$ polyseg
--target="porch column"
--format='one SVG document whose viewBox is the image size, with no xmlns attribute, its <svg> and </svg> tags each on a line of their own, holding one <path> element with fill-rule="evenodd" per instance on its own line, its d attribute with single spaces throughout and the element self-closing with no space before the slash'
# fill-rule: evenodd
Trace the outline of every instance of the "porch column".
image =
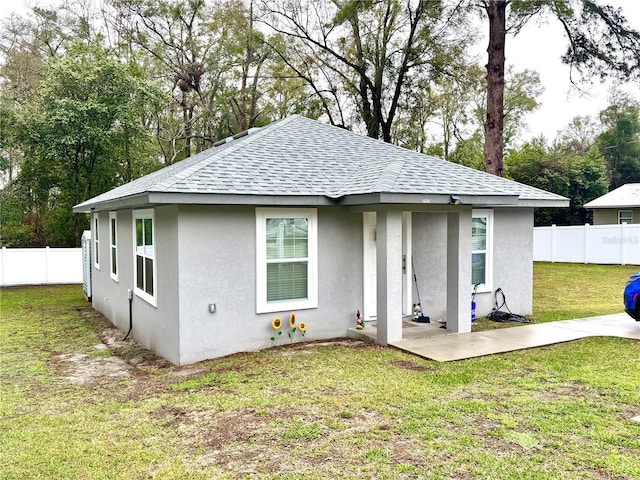
<svg viewBox="0 0 640 480">
<path fill-rule="evenodd" d="M 471 209 L 462 207 L 461 211 L 447 214 L 447 311 L 446 315 L 447 329 L 458 333 L 471 332 L 471 250 Z"/>
<path fill-rule="evenodd" d="M 402 211 L 379 211 L 376 218 L 377 234 L 376 258 L 377 266 L 377 343 L 383 345 L 402 339 Z"/>
</svg>

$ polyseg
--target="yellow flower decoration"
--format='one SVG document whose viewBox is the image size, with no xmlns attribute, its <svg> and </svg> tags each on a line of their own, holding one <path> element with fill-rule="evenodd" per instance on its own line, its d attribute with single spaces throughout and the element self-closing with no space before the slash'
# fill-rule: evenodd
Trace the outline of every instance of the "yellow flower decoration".
<svg viewBox="0 0 640 480">
<path fill-rule="evenodd" d="M 305 322 L 300 322 L 298 329 L 303 332 L 306 331 L 306 326 Z"/>
<path fill-rule="evenodd" d="M 282 325 L 282 321 L 280 317 L 277 317 L 273 319 L 272 323 L 272 327 L 276 330 L 278 330 Z"/>
<path fill-rule="evenodd" d="M 296 323 L 296 316 L 295 312 L 291 312 L 289 320 L 289 324 L 291 328 L 295 327 Z"/>
</svg>

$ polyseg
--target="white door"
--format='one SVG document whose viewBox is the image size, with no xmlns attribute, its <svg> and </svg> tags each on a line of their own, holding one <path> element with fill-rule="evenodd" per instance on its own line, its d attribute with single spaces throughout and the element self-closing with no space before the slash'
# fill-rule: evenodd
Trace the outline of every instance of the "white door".
<svg viewBox="0 0 640 480">
<path fill-rule="evenodd" d="M 412 283 L 413 279 L 412 262 L 412 212 L 402 212 L 402 221 L 403 237 L 402 241 L 403 249 L 403 284 L 403 315 L 410 315 L 413 313 L 412 294 Z"/>
<path fill-rule="evenodd" d="M 365 320 L 375 320 L 377 317 L 377 290 L 376 249 L 376 212 L 363 212 L 363 264 L 364 270 L 363 275 L 364 279 L 363 292 L 363 317 Z"/>
<path fill-rule="evenodd" d="M 365 320 L 375 320 L 377 317 L 377 281 L 376 258 L 376 212 L 363 212 L 363 259 L 364 295 L 363 316 Z M 413 309 L 411 296 L 413 275 L 411 261 L 412 248 L 411 241 L 411 212 L 403 212 L 403 314 L 410 315 Z"/>
</svg>

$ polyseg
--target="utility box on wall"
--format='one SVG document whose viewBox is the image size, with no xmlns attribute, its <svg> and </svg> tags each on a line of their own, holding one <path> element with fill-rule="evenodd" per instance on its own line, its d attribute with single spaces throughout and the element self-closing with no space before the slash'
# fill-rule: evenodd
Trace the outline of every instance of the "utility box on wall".
<svg viewBox="0 0 640 480">
<path fill-rule="evenodd" d="M 82 255 L 83 288 L 84 294 L 87 301 L 91 301 L 92 297 L 92 277 L 91 273 L 92 265 L 91 240 L 91 231 L 87 230 L 83 232 L 81 239 Z"/>
</svg>

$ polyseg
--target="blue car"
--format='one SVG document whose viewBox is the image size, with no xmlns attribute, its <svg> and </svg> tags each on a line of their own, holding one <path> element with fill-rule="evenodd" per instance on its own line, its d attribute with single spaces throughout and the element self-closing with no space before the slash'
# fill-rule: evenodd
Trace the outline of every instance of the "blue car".
<svg viewBox="0 0 640 480">
<path fill-rule="evenodd" d="M 633 318 L 637 321 L 640 321 L 640 271 L 630 276 L 629 280 L 624 291 L 624 299 L 625 311 Z"/>
</svg>

